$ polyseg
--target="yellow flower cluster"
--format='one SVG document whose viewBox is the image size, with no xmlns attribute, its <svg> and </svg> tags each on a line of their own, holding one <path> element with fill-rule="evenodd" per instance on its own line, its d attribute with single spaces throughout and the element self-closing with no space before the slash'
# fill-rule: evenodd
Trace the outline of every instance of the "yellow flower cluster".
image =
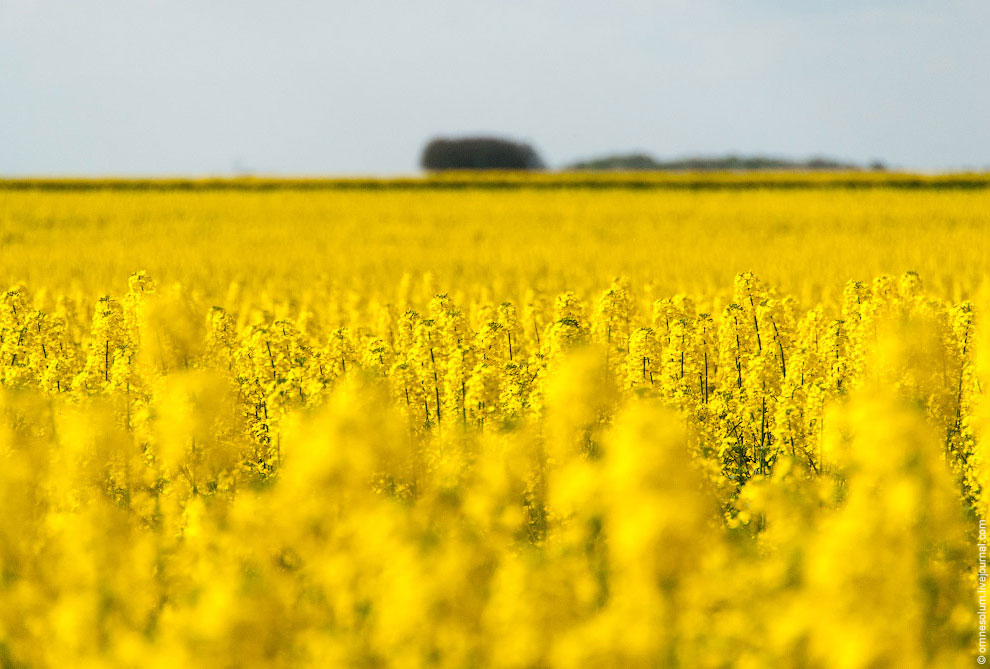
<svg viewBox="0 0 990 669">
<path fill-rule="evenodd" d="M 990 331 L 972 304 L 934 298 L 914 273 L 847 284 L 836 299 L 804 305 L 748 272 L 736 276 L 730 294 L 669 295 L 643 301 L 643 286 L 621 278 L 593 294 L 527 292 L 518 303 L 438 293 L 427 301 L 385 302 L 358 292 L 329 291 L 305 302 L 232 291 L 224 309 L 181 287 L 161 288 L 144 271 L 131 277 L 128 293 L 87 304 L 14 286 L 0 299 L 0 666 L 571 667 L 739 666 L 948 667 L 971 665 L 977 641 L 975 531 L 990 506 Z"/>
</svg>

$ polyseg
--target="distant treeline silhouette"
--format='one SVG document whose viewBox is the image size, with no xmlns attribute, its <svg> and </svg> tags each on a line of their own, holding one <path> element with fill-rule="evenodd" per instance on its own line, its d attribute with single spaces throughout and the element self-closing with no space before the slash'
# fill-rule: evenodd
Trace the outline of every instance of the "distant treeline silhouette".
<svg viewBox="0 0 990 669">
<path fill-rule="evenodd" d="M 546 167 L 534 148 L 528 144 L 492 137 L 467 137 L 463 138 L 437 138 L 430 141 L 422 152 L 421 165 L 424 169 L 432 171 L 445 170 L 481 170 L 488 169 L 511 170 L 538 170 Z"/>
<path fill-rule="evenodd" d="M 609 155 L 576 162 L 562 167 L 563 171 L 728 171 L 886 171 L 887 167 L 882 161 L 874 161 L 866 166 L 819 156 L 799 160 L 763 155 L 692 156 L 669 160 L 659 160 L 646 153 L 630 153 Z M 434 172 L 450 170 L 542 170 L 547 167 L 538 153 L 530 144 L 492 136 L 469 136 L 457 138 L 441 137 L 432 139 L 423 150 L 420 161 L 423 169 Z"/>
<path fill-rule="evenodd" d="M 613 170 L 654 171 L 736 171 L 759 170 L 827 170 L 831 171 L 846 170 L 862 170 L 863 166 L 816 156 L 806 160 L 794 160 L 776 157 L 762 156 L 743 156 L 733 155 L 710 157 L 691 157 L 666 161 L 660 161 L 647 154 L 635 153 L 615 155 L 577 162 L 567 166 L 565 170 L 609 171 Z M 869 165 L 868 169 L 881 171 L 887 168 L 881 161 L 875 161 Z"/>
</svg>

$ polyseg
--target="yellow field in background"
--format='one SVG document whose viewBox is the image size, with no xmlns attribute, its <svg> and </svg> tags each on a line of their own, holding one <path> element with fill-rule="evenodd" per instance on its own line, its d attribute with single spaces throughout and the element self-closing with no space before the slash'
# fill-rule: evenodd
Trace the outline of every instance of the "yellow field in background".
<svg viewBox="0 0 990 669">
<path fill-rule="evenodd" d="M 111 188 L 65 182 L 0 184 L 0 347 L 0 667 L 79 667 L 958 667 L 971 666 L 982 643 L 978 541 L 990 507 L 990 335 L 984 286 L 990 250 L 990 189 L 911 186 L 722 187 L 739 175 L 720 175 L 702 187 L 585 187 L 535 180 L 541 187 L 301 187 L 134 184 Z"/>
<path fill-rule="evenodd" d="M 21 191 L 0 189 L 0 281 L 62 290 L 80 288 L 90 296 L 121 291 L 129 274 L 144 268 L 161 282 L 182 282 L 220 300 L 235 279 L 256 290 L 267 286 L 295 293 L 326 281 L 379 294 L 393 292 L 406 272 L 417 279 L 429 272 L 441 292 L 495 290 L 500 299 L 518 298 L 528 287 L 552 291 L 575 290 L 590 295 L 621 275 L 660 294 L 722 292 L 737 272 L 753 271 L 782 290 L 813 299 L 840 290 L 844 281 L 916 270 L 934 292 L 949 297 L 971 296 L 985 273 L 990 256 L 986 214 L 990 209 L 990 190 L 628 190 L 390 190 Z"/>
</svg>

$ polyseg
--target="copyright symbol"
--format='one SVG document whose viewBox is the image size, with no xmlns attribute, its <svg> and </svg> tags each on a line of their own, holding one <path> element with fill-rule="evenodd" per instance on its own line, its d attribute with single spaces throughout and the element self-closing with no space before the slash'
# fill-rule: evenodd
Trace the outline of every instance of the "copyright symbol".
<svg viewBox="0 0 990 669">
<path fill-rule="evenodd" d="M 979 656 L 977 659 L 978 664 L 982 664 L 981 665 L 986 663 L 986 657 L 984 656 Z"/>
</svg>

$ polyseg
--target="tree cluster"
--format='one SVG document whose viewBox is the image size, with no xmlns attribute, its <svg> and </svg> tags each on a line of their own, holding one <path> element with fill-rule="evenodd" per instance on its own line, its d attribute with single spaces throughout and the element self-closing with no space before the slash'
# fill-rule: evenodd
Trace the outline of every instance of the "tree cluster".
<svg viewBox="0 0 990 669">
<path fill-rule="evenodd" d="M 451 170 L 481 170 L 488 169 L 511 170 L 531 170 L 542 169 L 546 166 L 532 145 L 493 137 L 467 137 L 454 139 L 444 138 L 437 138 L 430 141 L 424 149 L 421 158 L 421 165 L 424 169 L 432 171 Z"/>
</svg>

